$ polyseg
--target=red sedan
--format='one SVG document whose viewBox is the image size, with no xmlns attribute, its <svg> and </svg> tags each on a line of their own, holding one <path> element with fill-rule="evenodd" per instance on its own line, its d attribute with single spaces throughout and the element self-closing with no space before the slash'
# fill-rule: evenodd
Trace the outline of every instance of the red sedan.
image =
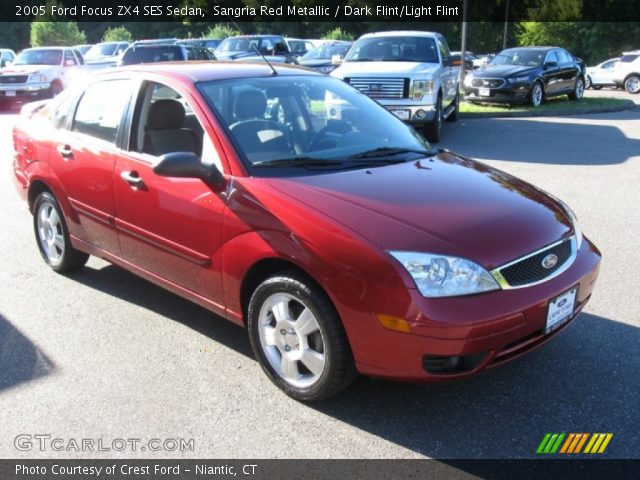
<svg viewBox="0 0 640 480">
<path fill-rule="evenodd" d="M 36 242 L 46 263 L 58 273 L 83 266 L 90 255 L 101 257 L 248 328 L 253 351 L 269 378 L 290 396 L 307 401 L 324 399 L 349 385 L 357 373 L 413 381 L 438 381 L 463 378 L 518 357 L 552 338 L 576 317 L 591 296 L 602 255 L 582 233 L 571 210 L 564 203 L 537 188 L 503 172 L 445 150 L 433 148 L 413 130 L 363 94 L 338 80 L 295 67 L 222 63 L 158 64 L 108 71 L 66 91 L 44 106 L 24 110 L 14 129 L 13 175 L 17 189 L 33 213 Z"/>
</svg>

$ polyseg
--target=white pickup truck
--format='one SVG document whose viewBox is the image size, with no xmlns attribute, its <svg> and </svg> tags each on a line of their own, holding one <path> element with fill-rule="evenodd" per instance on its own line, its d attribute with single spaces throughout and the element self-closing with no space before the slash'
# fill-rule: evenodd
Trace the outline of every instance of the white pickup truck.
<svg viewBox="0 0 640 480">
<path fill-rule="evenodd" d="M 10 65 L 0 69 L 0 99 L 22 103 L 53 97 L 59 93 L 82 74 L 84 61 L 81 54 L 73 48 L 65 47 L 44 47 L 26 49 L 21 52 Z"/>
<path fill-rule="evenodd" d="M 350 50 L 341 66 L 334 70 L 331 75 L 341 79 L 375 100 L 405 122 L 423 130 L 428 141 L 439 142 L 443 120 L 457 121 L 459 98 L 458 92 L 459 76 L 459 68 L 455 65 L 445 38 L 439 33 L 416 31 L 390 31 L 366 34 L 360 37 Z"/>
</svg>

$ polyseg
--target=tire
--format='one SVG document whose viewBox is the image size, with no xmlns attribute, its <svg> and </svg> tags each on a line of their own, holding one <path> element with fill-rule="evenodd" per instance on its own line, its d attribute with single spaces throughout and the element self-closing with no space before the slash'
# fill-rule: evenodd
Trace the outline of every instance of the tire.
<svg viewBox="0 0 640 480">
<path fill-rule="evenodd" d="M 50 97 L 53 98 L 57 96 L 58 94 L 62 92 L 63 88 L 61 83 L 57 80 L 56 80 L 54 81 L 53 81 L 50 87 Z"/>
<path fill-rule="evenodd" d="M 440 141 L 441 137 L 443 119 L 442 104 L 442 97 L 438 95 L 436 106 L 436 110 L 434 114 L 434 119 L 428 124 L 424 127 L 424 133 L 428 141 L 432 143 L 437 143 Z"/>
<path fill-rule="evenodd" d="M 459 108 L 459 104 L 460 102 L 459 97 L 460 97 L 460 93 L 458 92 L 453 102 L 454 108 L 446 119 L 447 122 L 455 122 L 458 120 Z"/>
<path fill-rule="evenodd" d="M 281 273 L 266 280 L 257 287 L 251 298 L 248 308 L 247 322 L 252 349 L 262 368 L 271 381 L 285 393 L 294 399 L 307 402 L 319 401 L 330 397 L 349 386 L 357 376 L 349 344 L 340 319 L 332 303 L 322 289 L 305 276 L 293 271 Z"/>
<path fill-rule="evenodd" d="M 633 74 L 626 78 L 624 83 L 624 87 L 627 92 L 631 94 L 636 94 L 640 93 L 640 75 Z"/>
<path fill-rule="evenodd" d="M 568 96 L 570 100 L 579 101 L 581 100 L 584 94 L 584 80 L 580 77 L 579 76 L 576 80 L 573 91 L 572 92 L 568 94 Z"/>
<path fill-rule="evenodd" d="M 77 269 L 85 265 L 90 255 L 73 248 L 70 242 L 68 230 L 64 217 L 58 203 L 50 192 L 43 192 L 35 199 L 33 220 L 36 241 L 41 254 L 45 262 L 55 271 L 60 273 Z"/>
<path fill-rule="evenodd" d="M 529 104 L 533 107 L 538 107 L 544 103 L 544 90 L 541 83 L 537 81 L 532 85 L 529 97 Z"/>
<path fill-rule="evenodd" d="M 589 76 L 586 76 L 585 79 L 585 83 L 584 87 L 585 89 L 589 89 L 593 87 L 592 82 Z"/>
</svg>

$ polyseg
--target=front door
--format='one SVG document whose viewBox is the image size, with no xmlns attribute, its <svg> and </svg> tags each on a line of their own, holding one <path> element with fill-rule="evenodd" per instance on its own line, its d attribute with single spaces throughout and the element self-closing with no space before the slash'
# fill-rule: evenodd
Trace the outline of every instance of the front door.
<svg viewBox="0 0 640 480">
<path fill-rule="evenodd" d="M 148 82 L 143 84 L 132 121 L 130 145 L 119 154 L 114 170 L 116 225 L 123 259 L 151 274 L 214 302 L 221 310 L 222 298 L 221 261 L 222 230 L 225 201 L 224 192 L 215 192 L 199 179 L 169 178 L 156 175 L 153 171 L 153 166 L 161 155 L 178 151 L 191 151 L 201 157 L 203 161 L 215 163 L 223 171 L 217 152 L 202 126 L 205 114 L 173 88 L 158 83 Z"/>
</svg>

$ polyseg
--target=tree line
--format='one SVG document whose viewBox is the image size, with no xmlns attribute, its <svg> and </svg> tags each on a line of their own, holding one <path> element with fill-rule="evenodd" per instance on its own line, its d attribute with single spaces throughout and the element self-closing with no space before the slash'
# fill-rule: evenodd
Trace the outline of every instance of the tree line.
<svg viewBox="0 0 640 480">
<path fill-rule="evenodd" d="M 12 48 L 17 51 L 30 46 L 61 45 L 73 45 L 121 40 L 128 41 L 140 39 L 172 37 L 181 38 L 220 38 L 241 33 L 277 33 L 292 37 L 314 38 L 352 39 L 370 31 L 413 29 L 441 32 L 447 39 L 452 49 L 457 50 L 460 46 L 462 24 L 458 22 L 413 22 L 409 24 L 398 22 L 270 22 L 244 22 L 237 25 L 227 23 L 215 24 L 204 22 L 181 23 L 177 22 L 103 22 L 81 23 L 59 21 L 55 22 L 26 22 L 4 23 L 0 33 L 0 48 Z M 508 23 L 506 46 L 547 45 L 562 46 L 591 64 L 619 54 L 623 51 L 640 48 L 640 22 L 577 22 L 524 21 Z M 476 53 L 489 53 L 501 51 L 504 40 L 504 22 L 468 22 L 467 49 Z"/>
</svg>

